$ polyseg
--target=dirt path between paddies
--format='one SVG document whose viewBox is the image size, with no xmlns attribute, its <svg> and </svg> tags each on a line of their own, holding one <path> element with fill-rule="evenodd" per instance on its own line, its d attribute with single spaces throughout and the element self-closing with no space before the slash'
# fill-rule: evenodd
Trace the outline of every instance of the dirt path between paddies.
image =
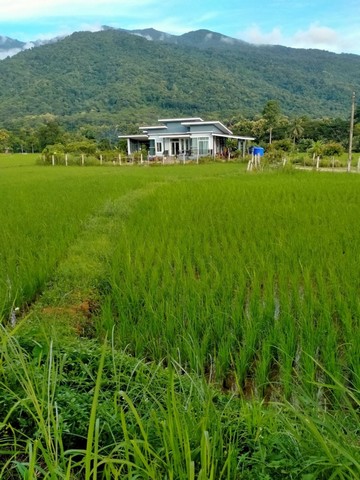
<svg viewBox="0 0 360 480">
<path fill-rule="evenodd" d="M 124 221 L 129 217 L 139 201 L 152 193 L 167 182 L 155 182 L 146 186 L 132 191 L 114 200 L 107 201 L 101 209 L 90 217 L 84 230 L 74 241 L 68 250 L 65 258 L 60 261 L 57 268 L 47 286 L 36 302 L 29 308 L 24 318 L 18 322 L 16 328 L 33 330 L 35 333 L 40 328 L 59 339 L 70 336 L 91 337 L 95 335 L 95 324 L 97 316 L 101 313 L 101 305 L 109 283 L 108 279 L 112 256 L 121 239 Z"/>
<path fill-rule="evenodd" d="M 334 167 L 336 168 L 328 167 L 320 167 L 317 169 L 316 167 L 306 166 L 300 166 L 294 165 L 294 168 L 298 170 L 310 171 L 315 172 L 322 172 L 343 173 L 349 173 L 353 174 L 360 173 L 360 171 L 356 169 L 352 169 L 350 170 L 352 171 L 348 172 L 346 167 Z"/>
</svg>

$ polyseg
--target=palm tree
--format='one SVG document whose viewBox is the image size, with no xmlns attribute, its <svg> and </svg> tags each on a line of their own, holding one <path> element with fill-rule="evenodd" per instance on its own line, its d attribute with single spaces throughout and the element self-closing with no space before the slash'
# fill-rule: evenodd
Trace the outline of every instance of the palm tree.
<svg viewBox="0 0 360 480">
<path fill-rule="evenodd" d="M 318 169 L 320 164 L 320 157 L 323 153 L 324 149 L 324 145 L 322 141 L 321 140 L 313 142 L 312 146 L 308 151 L 313 154 L 313 162 L 315 162 L 315 158 L 317 159 L 316 164 L 316 169 Z"/>
<path fill-rule="evenodd" d="M 316 141 L 315 140 L 309 150 L 309 152 L 313 154 L 314 157 L 321 156 L 323 152 L 324 146 L 323 142 L 320 140 Z"/>
<path fill-rule="evenodd" d="M 303 120 L 301 117 L 298 117 L 294 118 L 290 126 L 290 132 L 293 139 L 294 144 L 295 146 L 296 141 L 300 139 L 304 133 Z"/>
</svg>

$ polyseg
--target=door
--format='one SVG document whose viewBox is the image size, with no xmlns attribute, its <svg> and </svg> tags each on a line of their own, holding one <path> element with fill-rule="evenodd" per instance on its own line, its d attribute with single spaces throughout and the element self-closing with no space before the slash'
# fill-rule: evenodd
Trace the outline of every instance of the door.
<svg viewBox="0 0 360 480">
<path fill-rule="evenodd" d="M 171 140 L 171 156 L 176 156 L 178 155 L 180 151 L 180 147 L 179 140 Z"/>
</svg>

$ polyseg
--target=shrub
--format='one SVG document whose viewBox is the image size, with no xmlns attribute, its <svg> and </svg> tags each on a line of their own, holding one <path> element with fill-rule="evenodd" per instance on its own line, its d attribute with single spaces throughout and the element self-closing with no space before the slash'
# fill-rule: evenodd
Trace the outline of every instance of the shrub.
<svg viewBox="0 0 360 480">
<path fill-rule="evenodd" d="M 344 148 L 341 143 L 335 142 L 328 142 L 330 143 L 326 143 L 323 147 L 323 155 L 328 156 L 332 156 L 341 155 L 343 152 L 344 154 Z"/>
</svg>

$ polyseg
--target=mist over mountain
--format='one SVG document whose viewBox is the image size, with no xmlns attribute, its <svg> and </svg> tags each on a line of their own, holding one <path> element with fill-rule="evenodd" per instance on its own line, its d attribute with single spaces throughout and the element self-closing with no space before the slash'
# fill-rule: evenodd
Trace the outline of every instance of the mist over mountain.
<svg viewBox="0 0 360 480">
<path fill-rule="evenodd" d="M 339 54 L 318 50 L 296 49 L 278 46 L 256 46 L 209 30 L 200 30 L 177 36 L 150 29 L 128 31 L 104 26 L 100 32 L 78 32 L 49 44 L 25 50 L 0 62 L 0 127 L 6 128 L 25 119 L 33 121 L 47 114 L 58 116 L 71 128 L 76 128 L 84 122 L 96 125 L 106 124 L 147 123 L 161 117 L 182 116 L 203 116 L 207 118 L 226 120 L 234 116 L 253 116 L 260 113 L 268 99 L 278 99 L 284 114 L 291 116 L 306 115 L 315 118 L 326 116 L 347 118 L 352 90 L 360 91 L 360 56 L 351 54 Z M 1 52 L 11 49 L 24 49 L 24 43 L 1 36 Z"/>
<path fill-rule="evenodd" d="M 22 48 L 26 45 L 25 43 L 15 39 L 5 36 L 1 36 L 0 34 L 0 60 L 9 56 L 12 56 L 18 53 L 24 49 Z"/>
<path fill-rule="evenodd" d="M 45 40 L 36 40 L 27 42 L 23 42 L 9 37 L 0 35 L 0 61 L 8 57 L 11 57 L 25 50 L 40 46 L 47 44 L 56 42 L 65 37 L 55 37 L 51 39 Z"/>
</svg>

